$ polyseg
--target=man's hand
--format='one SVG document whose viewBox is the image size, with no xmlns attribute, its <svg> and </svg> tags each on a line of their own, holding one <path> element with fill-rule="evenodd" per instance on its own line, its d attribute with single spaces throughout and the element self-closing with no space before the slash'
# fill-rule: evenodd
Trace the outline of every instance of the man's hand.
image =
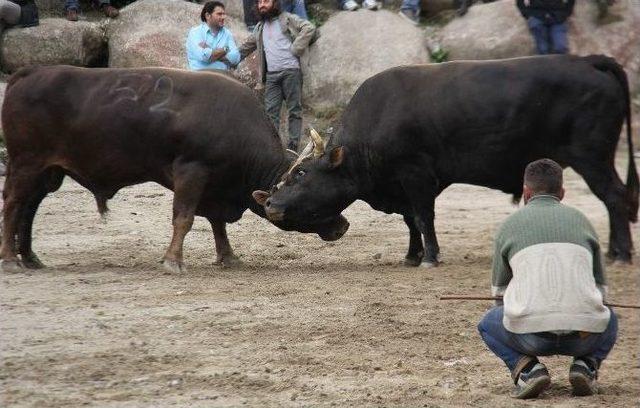
<svg viewBox="0 0 640 408">
<path fill-rule="evenodd" d="M 214 50 L 211 55 L 211 62 L 213 62 L 221 59 L 225 56 L 227 52 L 226 50 L 221 48 L 218 48 Z"/>
</svg>

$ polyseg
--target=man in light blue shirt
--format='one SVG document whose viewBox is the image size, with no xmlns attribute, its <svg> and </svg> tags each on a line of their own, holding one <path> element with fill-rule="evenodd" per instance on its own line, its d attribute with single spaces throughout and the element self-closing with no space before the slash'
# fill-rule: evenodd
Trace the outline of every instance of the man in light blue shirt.
<svg viewBox="0 0 640 408">
<path fill-rule="evenodd" d="M 226 15 L 224 5 L 218 1 L 210 1 L 204 4 L 201 14 L 202 24 L 191 29 L 188 35 L 186 45 L 189 70 L 228 70 L 230 67 L 238 64 L 240 60 L 240 54 L 230 31 L 224 27 L 224 23 Z"/>
</svg>

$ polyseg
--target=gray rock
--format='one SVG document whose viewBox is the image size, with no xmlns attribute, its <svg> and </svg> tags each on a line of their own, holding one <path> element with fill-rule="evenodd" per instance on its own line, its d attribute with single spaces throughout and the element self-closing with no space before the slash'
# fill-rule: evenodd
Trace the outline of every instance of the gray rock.
<svg viewBox="0 0 640 408">
<path fill-rule="evenodd" d="M 515 6 L 515 1 L 509 0 L 505 0 L 486 4 L 477 4 L 469 9 L 468 13 L 464 17 L 454 19 L 444 27 L 441 33 L 443 47 L 448 53 L 448 60 L 483 59 L 496 59 L 530 55 L 534 53 L 534 43 L 524 20 Z"/>
<path fill-rule="evenodd" d="M 309 59 L 303 58 L 304 86 L 304 103 L 316 109 L 322 109 L 346 104 L 356 90 L 367 78 L 388 68 L 400 65 L 426 63 L 429 59 L 421 31 L 396 14 L 386 10 L 373 11 L 359 10 L 357 12 L 339 13 L 333 16 L 320 28 L 321 36 L 309 49 Z"/>
<path fill-rule="evenodd" d="M 535 54 L 534 42 L 524 20 L 512 0 L 502 0 L 494 3 L 484 4 L 475 4 L 463 18 L 456 18 L 443 28 L 440 34 L 443 47 L 449 54 L 449 60 L 508 58 Z M 595 2 L 577 2 L 573 15 L 569 20 L 569 39 L 571 53 L 579 55 L 598 54 L 605 54 L 613 57 L 624 66 L 629 76 L 632 89 L 637 89 L 640 64 L 640 10 L 628 2 L 617 2 L 609 9 L 614 21 L 604 24 L 597 19 L 598 13 Z"/>
<path fill-rule="evenodd" d="M 63 64 L 82 66 L 97 66 L 106 64 L 107 53 L 106 41 L 102 24 L 82 21 L 76 22 L 70 22 L 60 18 L 46 18 L 40 20 L 40 26 L 25 28 L 12 28 L 5 31 L 1 47 L 2 70 L 11 73 L 24 66 Z"/>
<path fill-rule="evenodd" d="M 201 5 L 181 0 L 139 0 L 120 10 L 120 17 L 111 20 L 107 28 L 107 35 L 109 39 L 109 67 L 129 67 L 158 66 L 178 68 L 187 68 L 185 44 L 188 30 L 192 27 L 200 23 Z M 226 26 L 233 33 L 236 43 L 240 44 L 249 34 L 243 23 L 229 16 L 226 21 Z"/>
</svg>

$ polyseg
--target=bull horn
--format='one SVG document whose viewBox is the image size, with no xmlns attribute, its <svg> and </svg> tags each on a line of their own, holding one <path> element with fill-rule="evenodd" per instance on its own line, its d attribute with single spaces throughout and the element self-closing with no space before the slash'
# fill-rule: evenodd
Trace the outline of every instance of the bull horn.
<svg viewBox="0 0 640 408">
<path fill-rule="evenodd" d="M 314 146 L 314 157 L 319 157 L 323 155 L 324 153 L 324 146 L 325 148 L 324 142 L 322 138 L 315 129 L 311 128 L 310 129 L 310 136 L 313 142 Z"/>
</svg>

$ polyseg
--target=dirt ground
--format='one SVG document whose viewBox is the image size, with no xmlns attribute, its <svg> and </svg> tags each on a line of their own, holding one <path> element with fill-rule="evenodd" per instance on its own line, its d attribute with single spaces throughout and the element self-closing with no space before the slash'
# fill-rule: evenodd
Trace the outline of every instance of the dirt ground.
<svg viewBox="0 0 640 408">
<path fill-rule="evenodd" d="M 491 302 L 438 301 L 438 295 L 455 293 L 489 295 L 492 238 L 501 221 L 516 210 L 507 194 L 463 184 L 449 188 L 437 201 L 437 223 L 444 264 L 435 270 L 402 266 L 409 235 L 400 216 L 378 213 L 359 201 L 345 211 L 352 228 L 339 242 L 325 243 L 316 236 L 283 232 L 249 212 L 228 230 L 231 241 L 245 265 L 237 269 L 215 268 L 212 235 L 206 221 L 198 219 L 184 246 L 188 272 L 181 275 L 166 274 L 158 263 L 170 238 L 171 193 L 151 183 L 122 190 L 110 203 L 112 210 L 106 223 L 100 221 L 91 194 L 68 179 L 60 191 L 45 200 L 36 219 L 34 246 L 49 269 L 15 274 L 0 273 L 0 406 L 5 407 L 238 407 L 374 406 L 397 407 L 505 407 L 522 406 L 587 407 L 631 407 L 640 405 L 639 310 L 618 310 L 620 325 L 619 341 L 601 370 L 602 393 L 596 397 L 572 398 L 567 378 L 569 357 L 545 358 L 554 380 L 552 388 L 539 400 L 529 402 L 513 401 L 508 395 L 511 385 L 507 369 L 484 347 L 475 326 Z M 588 214 L 606 246 L 608 231 L 606 210 L 576 174 L 567 170 L 567 203 Z M 629 303 L 640 302 L 638 258 L 634 267 L 609 266 L 610 300 Z M 636 244 L 640 241 L 638 225 L 632 227 Z"/>
</svg>

